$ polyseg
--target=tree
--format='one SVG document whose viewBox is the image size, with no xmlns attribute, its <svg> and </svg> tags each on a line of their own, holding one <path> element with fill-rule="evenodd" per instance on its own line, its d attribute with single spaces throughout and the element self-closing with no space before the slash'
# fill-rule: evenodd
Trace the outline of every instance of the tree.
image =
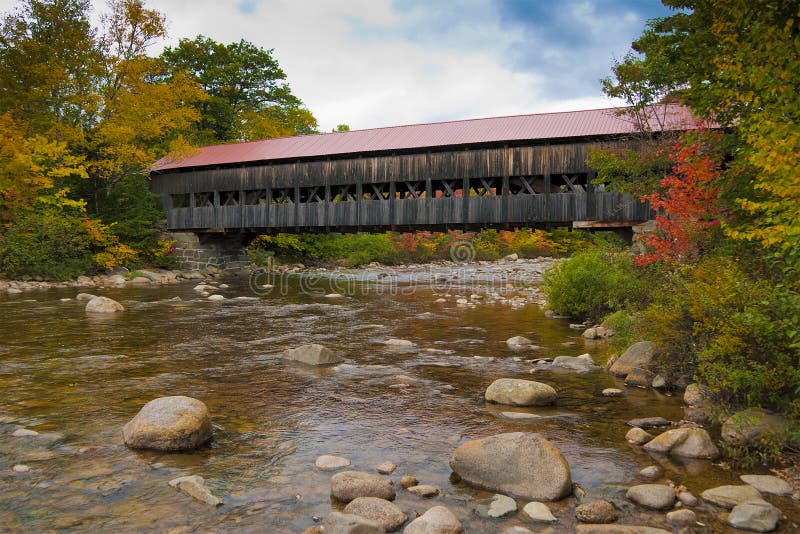
<svg viewBox="0 0 800 534">
<path fill-rule="evenodd" d="M 223 142 L 309 133 L 316 132 L 317 122 L 311 113 L 302 105 L 302 101 L 291 92 L 285 74 L 272 54 L 273 50 L 264 50 L 245 40 L 226 45 L 200 35 L 192 40 L 182 38 L 176 48 L 167 47 L 161 55 L 173 75 L 186 71 L 211 98 L 198 105 L 201 118 L 198 126 L 200 141 L 204 143 Z"/>
<path fill-rule="evenodd" d="M 350 131 L 350 128 L 348 124 L 339 124 L 335 127 L 337 128 L 332 129 L 332 132 L 345 132 Z"/>
</svg>

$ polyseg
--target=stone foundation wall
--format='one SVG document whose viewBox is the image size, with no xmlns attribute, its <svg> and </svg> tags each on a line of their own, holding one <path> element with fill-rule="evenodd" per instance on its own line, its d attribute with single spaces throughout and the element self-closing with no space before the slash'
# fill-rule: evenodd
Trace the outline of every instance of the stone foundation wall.
<svg viewBox="0 0 800 534">
<path fill-rule="evenodd" d="M 180 269 L 199 270 L 213 267 L 224 270 L 233 270 L 245 268 L 250 266 L 245 239 L 241 234 L 198 234 L 190 232 L 170 233 L 166 238 L 177 241 L 174 246 Z"/>
</svg>

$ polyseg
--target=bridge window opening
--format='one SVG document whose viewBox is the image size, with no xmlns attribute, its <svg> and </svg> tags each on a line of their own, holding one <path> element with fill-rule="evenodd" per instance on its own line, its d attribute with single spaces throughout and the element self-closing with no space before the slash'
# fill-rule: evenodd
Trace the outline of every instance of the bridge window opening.
<svg viewBox="0 0 800 534">
<path fill-rule="evenodd" d="M 470 179 L 470 191 L 469 189 L 470 196 L 485 197 L 496 196 L 502 188 L 502 179 L 496 178 L 480 178 L 476 179 Z"/>
<path fill-rule="evenodd" d="M 509 190 L 511 195 L 527 195 L 542 194 L 544 191 L 544 176 L 513 176 L 509 178 Z"/>
<path fill-rule="evenodd" d="M 272 203 L 275 204 L 290 204 L 294 203 L 292 197 L 294 192 L 294 188 L 277 188 L 273 190 Z"/>
<path fill-rule="evenodd" d="M 267 204 L 267 195 L 266 190 L 262 189 L 257 190 L 247 190 L 244 195 L 245 205 L 262 205 L 262 206 Z"/>
<path fill-rule="evenodd" d="M 324 186 L 318 186 L 314 187 L 300 187 L 300 203 L 320 203 L 325 201 L 325 190 Z"/>
<path fill-rule="evenodd" d="M 390 188 L 389 183 L 372 183 L 363 185 L 363 200 L 389 200 L 390 196 Z"/>
<path fill-rule="evenodd" d="M 434 198 L 459 198 L 463 196 L 463 192 L 460 186 L 462 184 L 462 180 L 455 179 L 453 180 L 432 180 L 432 190 Z"/>
<path fill-rule="evenodd" d="M 425 182 L 415 181 L 406 181 L 397 183 L 397 191 L 396 195 L 399 200 L 415 200 L 424 198 L 425 194 Z"/>
<path fill-rule="evenodd" d="M 196 208 L 210 207 L 214 206 L 214 192 L 201 192 L 199 193 L 194 193 L 195 205 Z"/>
<path fill-rule="evenodd" d="M 589 187 L 587 173 L 580 173 L 576 174 L 567 174 L 553 175 L 551 178 L 551 182 L 553 191 L 559 193 L 585 193 Z"/>
<path fill-rule="evenodd" d="M 332 202 L 352 202 L 357 201 L 354 184 L 347 184 L 345 185 L 337 185 L 331 186 Z"/>
<path fill-rule="evenodd" d="M 231 207 L 239 206 L 239 191 L 221 191 L 220 194 L 220 206 Z"/>
<path fill-rule="evenodd" d="M 186 208 L 190 207 L 190 197 L 189 193 L 183 193 L 181 194 L 175 194 L 171 195 L 171 204 L 172 208 Z"/>
</svg>

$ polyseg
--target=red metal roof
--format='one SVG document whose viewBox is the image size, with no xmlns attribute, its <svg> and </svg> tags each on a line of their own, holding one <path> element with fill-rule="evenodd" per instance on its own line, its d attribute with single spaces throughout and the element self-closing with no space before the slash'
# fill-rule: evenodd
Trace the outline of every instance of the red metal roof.
<svg viewBox="0 0 800 534">
<path fill-rule="evenodd" d="M 317 134 L 202 147 L 189 156 L 179 160 L 166 156 L 151 166 L 150 171 L 164 171 L 172 169 L 224 165 L 262 161 L 439 147 L 447 146 L 611 135 L 632 133 L 636 130 L 630 118 L 618 115 L 619 108 L 603 109 L 485 118 L 379 128 L 344 132 Z M 678 105 L 671 105 L 658 111 L 663 117 L 664 130 L 682 130 L 695 128 L 695 121 L 688 109 Z M 650 127 L 658 131 L 660 122 L 652 118 Z"/>
</svg>

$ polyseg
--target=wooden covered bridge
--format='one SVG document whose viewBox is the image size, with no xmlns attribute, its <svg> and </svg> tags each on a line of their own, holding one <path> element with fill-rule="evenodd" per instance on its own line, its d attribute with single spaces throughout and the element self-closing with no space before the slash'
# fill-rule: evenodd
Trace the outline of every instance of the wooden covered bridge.
<svg viewBox="0 0 800 534">
<path fill-rule="evenodd" d="M 591 183 L 595 172 L 586 165 L 590 147 L 621 149 L 631 145 L 632 121 L 610 109 L 491 118 L 330 133 L 205 147 L 180 160 L 164 158 L 151 167 L 151 189 L 161 196 L 170 231 L 256 233 L 310 231 L 361 231 L 574 225 L 604 227 L 630 226 L 653 217 L 649 206 L 628 195 L 596 189 Z M 663 130 L 683 130 L 691 127 L 691 117 L 685 109 L 677 106 L 667 109 Z"/>
</svg>

